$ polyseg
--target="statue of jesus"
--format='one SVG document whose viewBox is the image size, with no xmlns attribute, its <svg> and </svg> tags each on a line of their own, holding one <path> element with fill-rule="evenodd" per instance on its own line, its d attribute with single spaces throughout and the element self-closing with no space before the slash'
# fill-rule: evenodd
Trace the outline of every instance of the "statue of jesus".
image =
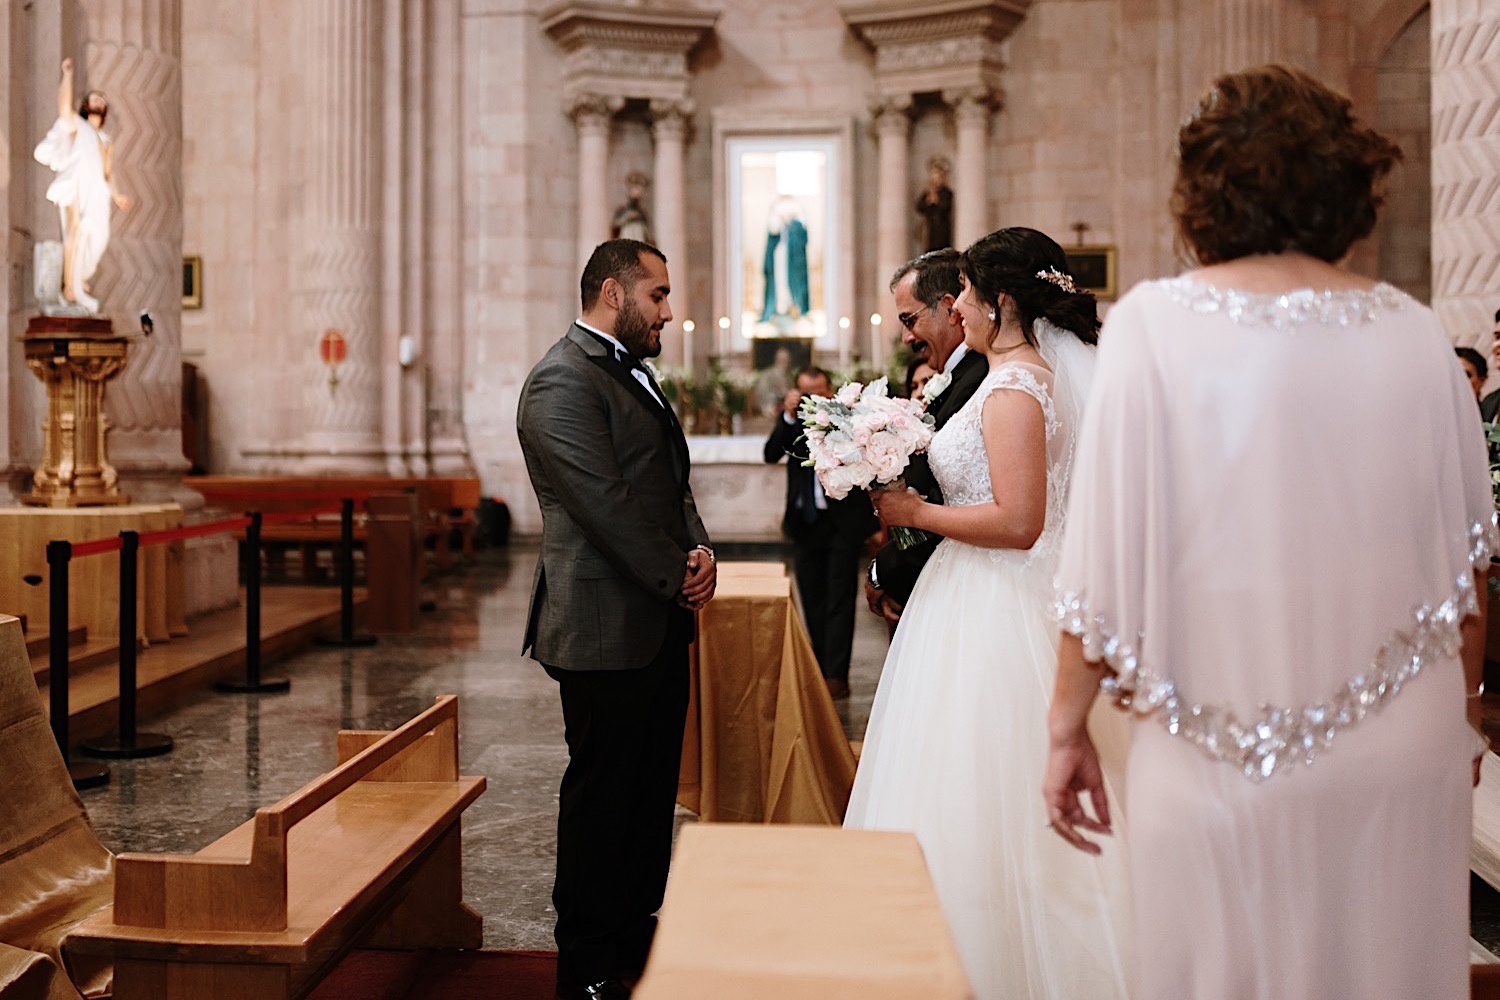
<svg viewBox="0 0 1500 1000">
<path fill-rule="evenodd" d="M 63 236 L 63 256 L 61 300 L 97 316 L 100 302 L 89 294 L 87 281 L 92 277 L 110 239 L 111 201 L 123 211 L 129 210 L 130 200 L 116 189 L 112 173 L 112 141 L 102 129 L 109 107 L 102 93 L 90 90 L 75 111 L 73 100 L 73 62 L 69 57 L 62 60 L 58 102 L 58 118 L 34 152 L 35 159 L 57 173 L 46 193 L 47 199 L 58 206 Z"/>
</svg>

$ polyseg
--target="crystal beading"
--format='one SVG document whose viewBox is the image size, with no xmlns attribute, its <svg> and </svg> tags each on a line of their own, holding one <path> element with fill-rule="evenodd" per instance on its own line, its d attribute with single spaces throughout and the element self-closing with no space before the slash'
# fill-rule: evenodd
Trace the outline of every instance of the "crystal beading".
<svg viewBox="0 0 1500 1000">
<path fill-rule="evenodd" d="M 1397 310 L 1414 302 L 1408 295 L 1388 284 L 1381 283 L 1368 290 L 1341 291 L 1302 289 L 1280 295 L 1258 294 L 1220 288 L 1183 276 L 1158 282 L 1177 304 L 1201 314 L 1221 313 L 1236 324 L 1270 327 L 1279 331 L 1295 330 L 1311 323 L 1348 327 L 1375 321 L 1384 310 Z"/>
<path fill-rule="evenodd" d="M 1479 608 L 1472 574 L 1466 570 L 1455 579 L 1452 592 L 1437 605 L 1425 604 L 1413 609 L 1410 627 L 1396 629 L 1376 653 L 1366 671 L 1352 678 L 1325 701 L 1296 708 L 1260 704 L 1258 718 L 1243 722 L 1225 705 L 1190 703 L 1171 680 L 1143 665 L 1138 654 L 1145 636 L 1121 638 L 1102 615 L 1092 613 L 1086 596 L 1073 591 L 1059 594 L 1054 608 L 1062 631 L 1082 639 L 1086 659 L 1103 662 L 1115 673 L 1101 680 L 1101 690 L 1121 708 L 1143 718 L 1154 717 L 1170 735 L 1184 738 L 1210 758 L 1233 765 L 1255 783 L 1312 762 L 1317 754 L 1329 748 L 1337 736 L 1393 700 L 1404 685 L 1419 675 L 1429 664 L 1458 656 L 1461 644 L 1460 622 Z M 1500 541 L 1493 515 L 1489 522 L 1474 522 L 1469 531 L 1469 556 L 1472 567 L 1487 566 Z"/>
</svg>

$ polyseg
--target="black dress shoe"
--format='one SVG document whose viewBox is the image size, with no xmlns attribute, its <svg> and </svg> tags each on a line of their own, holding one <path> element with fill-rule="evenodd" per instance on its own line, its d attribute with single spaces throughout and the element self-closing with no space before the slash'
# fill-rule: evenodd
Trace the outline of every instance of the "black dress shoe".
<svg viewBox="0 0 1500 1000">
<path fill-rule="evenodd" d="M 632 990 L 617 979 L 609 979 L 593 984 L 570 987 L 559 985 L 556 991 L 557 1000 L 629 1000 Z"/>
</svg>

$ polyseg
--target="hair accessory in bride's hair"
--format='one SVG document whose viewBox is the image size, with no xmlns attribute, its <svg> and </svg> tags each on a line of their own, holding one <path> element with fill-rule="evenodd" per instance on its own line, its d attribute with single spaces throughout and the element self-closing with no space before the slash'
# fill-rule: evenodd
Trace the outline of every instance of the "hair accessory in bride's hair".
<svg viewBox="0 0 1500 1000">
<path fill-rule="evenodd" d="M 1070 294 L 1076 294 L 1078 290 L 1072 277 L 1059 271 L 1054 267 L 1050 267 L 1036 272 L 1035 277 L 1053 284 Z"/>
</svg>

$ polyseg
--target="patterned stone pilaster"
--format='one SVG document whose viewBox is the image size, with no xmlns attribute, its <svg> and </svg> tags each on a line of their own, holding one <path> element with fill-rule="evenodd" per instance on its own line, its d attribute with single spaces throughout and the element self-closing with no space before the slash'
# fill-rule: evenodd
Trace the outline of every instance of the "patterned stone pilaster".
<svg viewBox="0 0 1500 1000">
<path fill-rule="evenodd" d="M 308 4 L 305 61 L 310 85 L 304 190 L 304 254 L 297 269 L 301 318 L 297 334 L 313 351 L 326 330 L 336 330 L 343 336 L 347 352 L 337 371 L 337 388 L 330 387 L 326 371 L 316 371 L 306 384 L 304 452 L 297 471 L 379 472 L 385 469 L 382 430 L 380 259 L 382 243 L 382 4 L 376 0 L 314 0 Z"/>
<path fill-rule="evenodd" d="M 1450 337 L 1461 343 L 1473 342 L 1475 334 L 1491 328 L 1494 311 L 1500 307 L 1500 161 L 1500 132 L 1493 124 L 1500 119 L 1500 8 L 1488 0 L 1434 0 L 1432 7 L 1432 302 Z"/>
<path fill-rule="evenodd" d="M 883 365 L 889 349 L 888 338 L 901 333 L 894 302 L 885 288 L 892 274 L 907 258 L 909 250 L 909 204 L 907 184 L 911 121 L 910 114 L 911 100 L 909 94 L 889 99 L 872 109 L 877 141 L 878 170 L 877 237 L 876 255 L 877 301 L 881 303 L 882 324 L 872 330 L 869 356 L 875 366 Z"/>
<path fill-rule="evenodd" d="M 134 202 L 130 211 L 113 213 L 111 241 L 91 284 L 119 335 L 140 334 L 142 313 L 151 313 L 153 333 L 132 343 L 128 368 L 106 395 L 110 452 L 127 492 L 140 502 L 170 500 L 201 507 L 201 498 L 181 486 L 181 477 L 188 467 L 181 448 L 181 282 L 183 217 L 181 51 L 181 0 L 100 0 L 83 6 L 85 43 L 79 88 L 104 91 L 111 107 L 105 129 L 114 138 L 113 173 L 118 189 Z"/>
</svg>

